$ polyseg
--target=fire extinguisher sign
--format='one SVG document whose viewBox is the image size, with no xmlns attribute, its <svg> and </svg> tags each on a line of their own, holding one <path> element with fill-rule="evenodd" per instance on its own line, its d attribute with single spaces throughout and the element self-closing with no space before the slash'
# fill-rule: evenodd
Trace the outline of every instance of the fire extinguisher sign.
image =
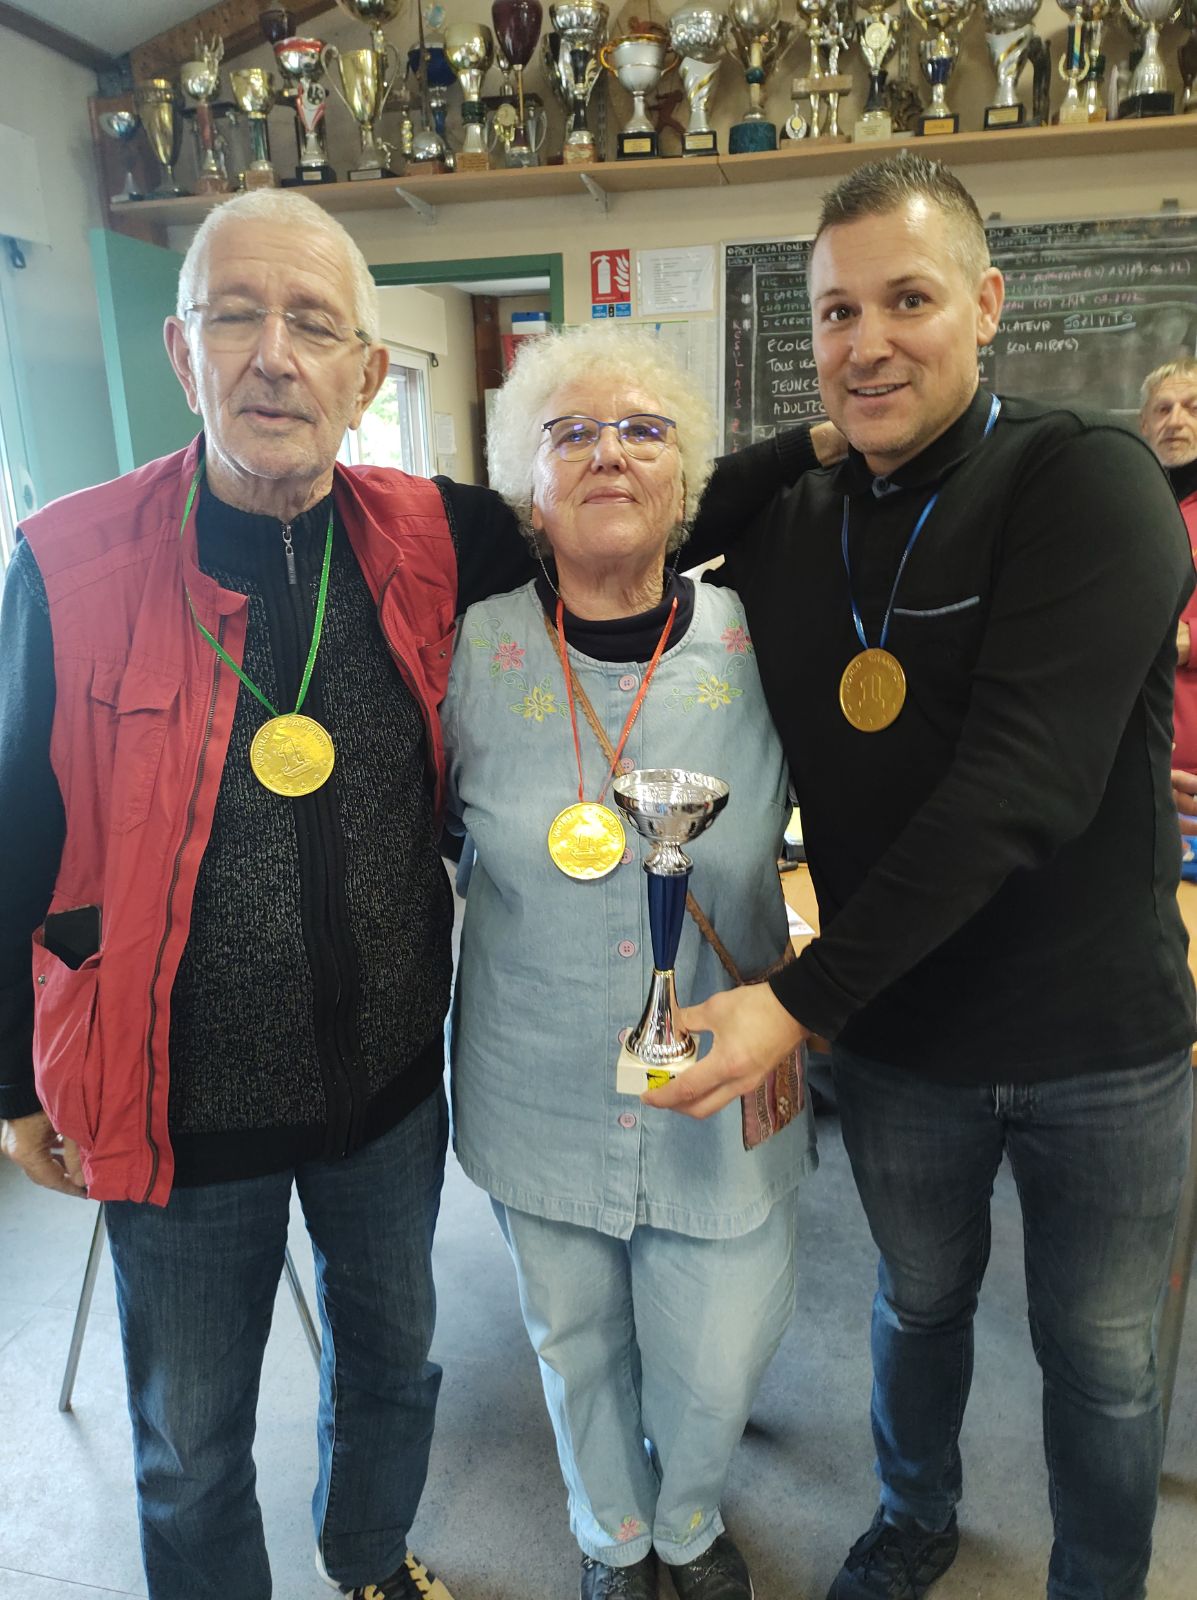
<svg viewBox="0 0 1197 1600">
<path fill-rule="evenodd" d="M 591 258 L 592 319 L 631 316 L 631 274 L 630 249 L 592 251 Z"/>
</svg>

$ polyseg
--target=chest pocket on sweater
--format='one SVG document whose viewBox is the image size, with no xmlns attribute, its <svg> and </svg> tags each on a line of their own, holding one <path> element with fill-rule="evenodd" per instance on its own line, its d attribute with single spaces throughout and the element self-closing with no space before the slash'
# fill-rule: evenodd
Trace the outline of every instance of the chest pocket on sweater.
<svg viewBox="0 0 1197 1600">
<path fill-rule="evenodd" d="M 110 828 L 117 833 L 129 832 L 146 821 L 157 777 L 170 716 L 179 692 L 178 680 L 131 662 L 124 667 L 100 661 L 94 668 L 91 690 L 101 805 L 107 802 Z M 110 764 L 104 760 L 110 750 Z"/>
</svg>

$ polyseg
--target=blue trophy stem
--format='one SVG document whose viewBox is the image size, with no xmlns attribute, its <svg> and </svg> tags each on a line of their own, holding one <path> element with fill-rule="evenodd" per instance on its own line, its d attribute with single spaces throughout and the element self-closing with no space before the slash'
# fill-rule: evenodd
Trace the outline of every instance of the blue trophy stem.
<svg viewBox="0 0 1197 1600">
<path fill-rule="evenodd" d="M 655 968 L 660 971 L 671 971 L 675 965 L 685 914 L 686 898 L 690 873 L 664 876 L 648 872 L 648 898 L 650 930 Z"/>
</svg>

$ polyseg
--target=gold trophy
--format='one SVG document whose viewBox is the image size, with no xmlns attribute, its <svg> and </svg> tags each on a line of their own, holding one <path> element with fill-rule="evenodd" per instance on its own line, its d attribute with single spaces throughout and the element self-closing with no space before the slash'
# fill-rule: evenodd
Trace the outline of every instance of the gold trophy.
<svg viewBox="0 0 1197 1600">
<path fill-rule="evenodd" d="M 278 178 L 271 161 L 267 118 L 276 100 L 274 75 L 262 68 L 246 68 L 230 72 L 230 84 L 235 102 L 250 124 L 251 160 L 242 176 L 246 190 L 278 186 Z"/>
<path fill-rule="evenodd" d="M 688 126 L 683 141 L 683 156 L 718 154 L 717 132 L 710 124 L 708 114 L 716 80 L 725 51 L 729 21 L 726 14 L 703 0 L 698 0 L 673 14 L 669 23 L 671 45 L 680 59 L 679 71 L 689 104 Z"/>
<path fill-rule="evenodd" d="M 769 72 L 788 45 L 793 29 L 792 23 L 780 19 L 780 0 L 732 0 L 729 10 L 731 37 L 728 48 L 743 64 L 749 92 L 749 104 L 739 121 L 729 128 L 729 154 L 749 153 L 777 149 L 777 127 L 765 118 L 764 87 Z"/>
<path fill-rule="evenodd" d="M 1084 117 L 1075 108 L 1071 94 L 1067 96 L 1068 115 L 1060 118 L 1063 122 L 1104 121 L 1108 115 L 1105 100 L 1105 57 L 1102 51 L 1102 37 L 1105 20 L 1117 4 L 1117 0 L 1056 0 L 1070 25 L 1066 33 L 1063 60 L 1066 64 L 1070 55 L 1083 56 L 1088 62 L 1076 97 L 1084 103 Z M 1071 25 L 1075 24 L 1080 30 L 1079 42 L 1071 39 Z M 1059 70 L 1067 83 L 1070 78 L 1070 70 L 1065 63 Z"/>
<path fill-rule="evenodd" d="M 480 23 L 455 23 L 446 28 L 444 39 L 445 57 L 462 86 L 463 99 L 461 113 L 463 125 L 463 142 L 456 154 L 455 171 L 461 172 L 490 170 L 490 159 L 485 135 L 486 111 L 481 99 L 482 84 L 494 58 L 493 39 L 489 28 Z"/>
<path fill-rule="evenodd" d="M 852 128 L 854 142 L 871 142 L 888 139 L 893 136 L 893 121 L 886 102 L 886 87 L 889 63 L 897 47 L 898 17 L 887 9 L 887 0 L 870 0 L 858 27 L 858 38 L 861 52 L 869 71 L 869 89 L 864 110 Z"/>
<path fill-rule="evenodd" d="M 220 92 L 220 67 L 224 50 L 223 41 L 218 35 L 209 40 L 200 35 L 196 40 L 196 57 L 180 67 L 180 84 L 185 94 L 195 102 L 193 111 L 198 147 L 197 193 L 228 193 L 231 188 L 224 153 L 216 131 L 212 104 Z"/>
<path fill-rule="evenodd" d="M 175 183 L 174 168 L 178 158 L 182 133 L 178 92 L 172 80 L 160 77 L 147 80 L 134 86 L 134 101 L 153 152 L 164 172 L 165 180 L 154 192 L 152 198 L 174 197 L 186 193 Z"/>
<path fill-rule="evenodd" d="M 382 40 L 383 48 L 340 49 L 334 44 L 324 44 L 321 58 L 331 86 L 358 124 L 360 141 L 359 163 L 347 173 L 351 181 L 397 176 L 390 164 L 393 156 L 392 146 L 377 137 L 376 125 L 402 65 L 402 59 L 396 47 L 386 41 L 379 30 L 375 37 Z"/>
<path fill-rule="evenodd" d="M 384 25 L 396 18 L 407 0 L 336 0 L 337 5 L 348 15 L 370 28 L 372 35 L 371 48 L 380 55 L 387 55 L 388 42 L 382 30 Z"/>
<path fill-rule="evenodd" d="M 959 35 L 972 13 L 974 0 L 906 0 L 907 9 L 915 21 L 929 36 L 919 42 L 919 54 L 924 76 L 932 89 L 931 105 L 917 118 L 916 135 L 929 137 L 956 134 L 959 130 L 959 114 L 950 111 L 946 99 L 946 87 L 960 55 Z"/>
</svg>

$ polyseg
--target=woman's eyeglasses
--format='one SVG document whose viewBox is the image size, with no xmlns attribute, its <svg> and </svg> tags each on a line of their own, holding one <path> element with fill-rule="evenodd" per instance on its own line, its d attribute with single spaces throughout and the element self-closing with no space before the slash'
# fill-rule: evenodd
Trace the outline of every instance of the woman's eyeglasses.
<svg viewBox="0 0 1197 1600">
<path fill-rule="evenodd" d="M 626 454 L 634 459 L 649 460 L 658 457 L 670 442 L 675 423 L 673 419 L 654 414 L 636 413 L 617 420 L 603 421 L 588 416 L 572 415 L 556 418 L 542 424 L 548 442 L 561 458 L 568 460 L 582 459 L 591 456 L 597 447 L 603 428 L 614 428 Z"/>
</svg>

